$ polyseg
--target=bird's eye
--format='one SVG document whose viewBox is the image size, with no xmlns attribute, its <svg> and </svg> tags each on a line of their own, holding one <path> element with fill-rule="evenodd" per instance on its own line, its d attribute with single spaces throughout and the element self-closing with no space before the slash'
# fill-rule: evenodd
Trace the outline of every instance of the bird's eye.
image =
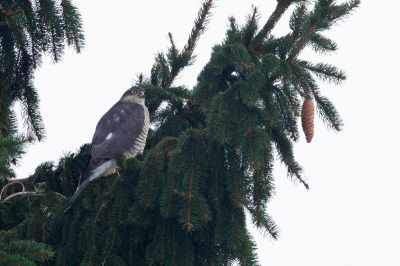
<svg viewBox="0 0 400 266">
<path fill-rule="evenodd" d="M 131 92 L 134 96 L 137 92 L 135 90 L 132 90 Z"/>
</svg>

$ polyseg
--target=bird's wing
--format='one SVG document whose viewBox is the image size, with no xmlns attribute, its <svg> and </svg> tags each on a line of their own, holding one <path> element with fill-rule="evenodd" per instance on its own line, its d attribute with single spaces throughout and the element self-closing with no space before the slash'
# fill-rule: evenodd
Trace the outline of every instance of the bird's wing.
<svg viewBox="0 0 400 266">
<path fill-rule="evenodd" d="M 144 106 L 140 104 L 132 102 L 122 102 L 120 101 L 115 104 L 100 120 L 97 125 L 92 141 L 92 145 L 90 153 L 93 158 L 114 158 L 119 149 L 129 150 L 142 131 L 145 123 L 145 113 Z"/>
</svg>

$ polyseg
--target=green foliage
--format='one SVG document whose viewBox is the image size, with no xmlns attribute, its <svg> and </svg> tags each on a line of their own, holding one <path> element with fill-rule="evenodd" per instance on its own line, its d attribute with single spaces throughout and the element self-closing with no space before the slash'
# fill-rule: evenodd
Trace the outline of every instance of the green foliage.
<svg viewBox="0 0 400 266">
<path fill-rule="evenodd" d="M 68 0 L 57 1 L 51 0 L 40 0 L 36 1 L 22 0 L 5 0 L 0 2 L 0 141 L 4 142 L 14 138 L 17 144 L 21 136 L 17 135 L 18 127 L 15 108 L 17 102 L 21 108 L 21 112 L 23 125 L 30 136 L 26 136 L 24 142 L 36 139 L 40 141 L 44 138 L 45 131 L 39 109 L 39 96 L 33 83 L 34 72 L 41 64 L 43 54 L 49 54 L 55 63 L 60 60 L 64 50 L 65 44 L 72 46 L 78 53 L 83 48 L 84 40 L 80 16 L 75 6 Z M 17 147 L 21 151 L 18 156 L 12 156 L 13 151 L 5 151 L 0 154 L 0 179 L 14 177 L 12 170 L 8 165 L 4 167 L 2 162 L 9 161 L 16 161 L 21 153 L 23 146 Z"/>
<path fill-rule="evenodd" d="M 62 0 L 60 5 L 58 1 L 50 0 L 29 1 L 21 0 L 7 0 L 0 3 L 0 96 L 0 120 L 3 137 L 10 135 L 16 131 L 15 118 L 12 108 L 15 102 L 20 102 L 24 126 L 40 141 L 44 136 L 44 129 L 39 110 L 39 98 L 33 84 L 34 70 L 40 67 L 43 53 L 50 54 L 55 63 L 60 60 L 66 43 L 78 52 L 83 48 L 84 42 L 80 16 L 70 0 Z"/>
<path fill-rule="evenodd" d="M 39 263 L 47 261 L 53 257 L 54 253 L 48 245 L 28 240 L 16 240 L 8 242 L 7 239 L 7 233 L 4 231 L 0 231 L 0 264 L 3 265 L 33 266 L 36 266 L 35 262 Z"/>
<path fill-rule="evenodd" d="M 17 164 L 17 160 L 21 158 L 21 155 L 25 153 L 25 148 L 26 144 L 33 141 L 33 136 L 25 136 L 21 134 L 15 134 L 9 136 L 5 138 L 0 138 L 0 182 L 3 182 L 1 177 L 5 176 L 14 177 L 15 175 L 12 166 Z"/>
<path fill-rule="evenodd" d="M 137 83 L 146 89 L 146 104 L 149 109 L 153 126 L 149 134 L 143 155 L 126 160 L 121 152 L 116 158 L 120 169 L 118 173 L 92 182 L 80 196 L 71 211 L 65 214 L 61 212 L 66 202 L 61 195 L 72 196 L 85 165 L 89 146 L 84 144 L 76 153 L 65 154 L 56 164 L 46 163 L 39 166 L 27 185 L 27 190 L 41 192 L 40 197 L 29 195 L 29 210 L 21 202 L 21 197 L 15 197 L 0 205 L 0 209 L 8 219 L 0 225 L 8 229 L 7 233 L 12 240 L 32 239 L 52 246 L 56 252 L 54 260 L 41 263 L 44 265 L 234 265 L 258 265 L 254 242 L 246 226 L 246 214 L 263 234 L 277 240 L 280 231 L 267 211 L 267 205 L 274 194 L 273 166 L 276 159 L 284 163 L 291 179 L 308 187 L 302 176 L 303 168 L 296 162 L 293 152 L 293 143 L 299 139 L 298 120 L 302 101 L 309 96 L 316 101 L 319 114 L 327 126 L 337 131 L 341 130 L 342 122 L 333 104 L 321 94 L 316 78 L 339 85 L 346 77 L 344 72 L 331 65 L 302 60 L 297 57 L 308 44 L 318 53 L 336 50 L 334 43 L 321 35 L 358 6 L 359 0 L 337 5 L 334 0 L 305 1 L 281 0 L 264 26 L 260 27 L 258 9 L 254 7 L 243 26 L 238 25 L 233 17 L 229 18 L 230 25 L 222 43 L 213 47 L 211 57 L 199 75 L 194 90 L 172 85 L 182 69 L 194 62 L 193 50 L 208 20 L 213 1 L 209 0 L 203 3 L 187 43 L 181 51 L 177 49 L 170 34 L 171 47 L 166 54 L 157 54 L 149 78 L 140 73 Z M 291 33 L 275 39 L 270 33 L 282 15 L 292 3 L 296 6 L 290 20 Z M 25 211 L 25 218 L 17 214 Z"/>
</svg>

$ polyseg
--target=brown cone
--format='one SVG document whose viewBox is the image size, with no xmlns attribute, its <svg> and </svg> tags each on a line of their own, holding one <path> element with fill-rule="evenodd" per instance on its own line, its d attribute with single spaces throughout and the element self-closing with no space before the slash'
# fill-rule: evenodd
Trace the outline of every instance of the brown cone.
<svg viewBox="0 0 400 266">
<path fill-rule="evenodd" d="M 302 119 L 302 127 L 306 137 L 307 142 L 310 143 L 313 137 L 314 133 L 314 104 L 312 99 L 308 96 L 307 97 L 304 102 L 302 108 L 301 121 Z"/>
</svg>

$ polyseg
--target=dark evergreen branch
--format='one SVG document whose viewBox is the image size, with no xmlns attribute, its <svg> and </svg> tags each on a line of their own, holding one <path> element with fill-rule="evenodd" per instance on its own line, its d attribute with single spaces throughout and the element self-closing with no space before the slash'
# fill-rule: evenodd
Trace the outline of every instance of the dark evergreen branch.
<svg viewBox="0 0 400 266">
<path fill-rule="evenodd" d="M 345 72 L 341 70 L 340 70 L 334 66 L 325 63 L 321 63 L 313 64 L 312 63 L 305 61 L 296 59 L 294 62 L 309 70 L 320 79 L 323 81 L 327 81 L 329 83 L 333 82 L 337 85 L 340 85 L 347 78 Z"/>
<path fill-rule="evenodd" d="M 275 147 L 279 155 L 280 159 L 286 166 L 288 170 L 288 174 L 291 178 L 293 175 L 309 190 L 309 186 L 304 180 L 301 176 L 302 170 L 301 166 L 294 160 L 293 150 L 293 146 L 292 144 L 284 133 L 283 130 L 277 127 L 278 128 L 272 128 L 271 136 L 274 140 Z"/>
<path fill-rule="evenodd" d="M 320 0 L 315 4 L 314 11 L 309 14 L 309 20 L 310 24 L 308 29 L 305 34 L 301 37 L 299 42 L 296 45 L 287 60 L 289 62 L 296 58 L 300 52 L 304 49 L 308 42 L 313 36 L 317 36 L 315 31 L 325 30 L 329 29 L 336 23 L 340 20 L 345 18 L 349 14 L 356 8 L 360 5 L 360 0 L 353 0 L 349 3 L 346 3 L 339 6 L 335 5 L 335 0 L 323 1 Z M 325 40 L 323 41 L 328 45 L 324 47 L 329 50 L 336 49 L 335 43 L 330 43 Z M 314 37 L 314 41 L 316 41 L 316 37 Z M 322 39 L 319 37 L 320 41 Z"/>
<path fill-rule="evenodd" d="M 6 139 L 2 139 L 1 141 L 4 146 L 5 147 L 6 147 L 9 152 L 10 150 L 12 154 L 13 152 L 11 151 L 17 151 L 13 153 L 14 157 L 16 155 L 15 153 L 21 152 L 22 154 L 22 149 L 20 149 L 21 146 L 29 142 L 29 143 L 33 141 L 33 138 L 30 136 L 28 136 L 28 137 L 21 140 L 18 140 L 19 139 L 18 137 L 16 142 L 13 142 L 9 143 L 4 140 Z M 13 148 L 17 148 L 18 149 L 13 149 Z"/>
<path fill-rule="evenodd" d="M 28 130 L 34 134 L 39 141 L 43 140 L 45 132 L 44 127 L 41 116 L 39 112 L 39 101 L 36 89 L 29 85 L 25 87 L 24 93 L 20 97 L 22 112 L 24 120 L 24 125 Z"/>
<path fill-rule="evenodd" d="M 291 53 L 287 59 L 287 63 L 288 61 L 289 63 L 298 56 L 298 55 L 305 46 L 313 33 L 317 28 L 319 24 L 322 20 L 322 15 L 319 15 L 315 22 L 312 24 L 307 32 L 300 40 L 296 45 L 294 49 Z"/>
<path fill-rule="evenodd" d="M 332 128 L 337 131 L 340 131 L 343 123 L 336 109 L 332 103 L 325 97 L 320 95 L 318 86 L 312 76 L 307 71 L 303 71 L 298 68 L 294 63 L 293 65 L 293 69 L 297 69 L 298 72 L 301 72 L 300 77 L 305 85 L 304 89 L 308 91 L 311 95 L 312 94 L 317 104 L 317 109 L 319 112 L 319 114 L 325 124 L 330 128 Z"/>
<path fill-rule="evenodd" d="M 309 186 L 304 180 L 301 176 L 301 175 L 297 168 L 298 168 L 297 165 L 292 162 L 289 162 L 289 164 L 287 164 L 288 169 L 290 174 L 294 174 L 299 181 L 305 186 L 308 191 L 309 187 Z"/>
<path fill-rule="evenodd" d="M 36 242 L 29 240 L 19 240 L 14 238 L 18 229 L 14 229 L 6 231 L 0 230 L 0 265 L 19 265 L 23 266 L 28 265 L 37 265 L 33 262 L 41 263 L 47 261 L 53 257 L 54 253 L 51 249 L 49 245 L 42 243 Z M 21 223 L 22 225 L 25 221 Z M 4 207 L 2 210 L 4 211 Z"/>
<path fill-rule="evenodd" d="M 272 218 L 267 215 L 264 210 L 255 210 L 251 208 L 247 208 L 248 212 L 249 211 L 252 216 L 252 223 L 256 225 L 258 229 L 265 230 L 268 234 L 271 237 L 275 240 L 277 240 L 279 236 L 279 230 Z"/>
<path fill-rule="evenodd" d="M 308 85 L 305 79 L 304 75 L 304 69 L 297 67 L 296 64 L 291 64 L 292 72 L 299 85 L 303 88 L 303 92 L 298 93 L 303 96 L 303 98 L 307 97 L 309 94 L 309 90 Z"/>
<path fill-rule="evenodd" d="M 319 113 L 322 118 L 323 122 L 329 122 L 328 127 L 332 128 L 337 131 L 341 131 L 341 127 L 343 126 L 343 123 L 339 116 L 339 115 L 332 103 L 326 97 L 322 96 L 320 96 L 317 90 L 313 89 L 312 88 L 313 95 L 316 102 Z"/>
<path fill-rule="evenodd" d="M 60 56 L 59 51 L 57 40 L 57 36 L 55 30 L 56 29 L 52 26 L 50 26 L 51 40 L 51 45 L 52 57 L 54 61 L 54 62 L 58 63 L 61 58 L 61 54 Z"/>
<path fill-rule="evenodd" d="M 294 84 L 293 85 L 295 89 L 302 98 L 305 98 L 306 96 L 304 92 L 304 91 L 301 90 L 299 86 L 300 85 L 301 87 L 301 82 L 297 80 L 294 80 Z"/>
<path fill-rule="evenodd" d="M 214 5 L 213 0 L 207 0 L 207 2 L 203 3 L 202 11 L 201 9 L 199 12 L 198 17 L 195 21 L 195 26 L 194 26 L 190 35 L 188 41 L 183 50 L 188 53 L 192 51 L 196 45 L 199 37 L 204 31 L 208 23 L 210 18 L 208 17 L 211 15 L 210 10 L 212 9 Z"/>
<path fill-rule="evenodd" d="M 66 6 L 69 5 L 69 1 L 63 0 L 62 0 L 61 4 L 63 11 L 62 13 L 64 21 L 68 21 L 69 17 L 68 18 L 68 14 L 66 10 Z M 70 45 L 72 44 L 72 41 L 71 30 L 68 24 L 69 23 L 65 23 L 65 31 L 67 39 L 67 44 Z"/>
<path fill-rule="evenodd" d="M 289 24 L 292 31 L 292 35 L 291 33 L 292 38 L 292 42 L 296 40 L 300 35 L 302 25 L 304 16 L 305 16 L 306 10 L 306 4 L 304 3 L 300 3 L 295 9 L 292 14 Z"/>
<path fill-rule="evenodd" d="M 337 21 L 345 19 L 351 12 L 355 11 L 356 8 L 358 8 L 361 2 L 360 0 L 351 0 L 347 2 L 337 6 L 335 5 L 331 8 L 331 12 L 332 14 L 330 18 L 330 20 L 332 23 L 336 23 Z"/>
<path fill-rule="evenodd" d="M 278 1 L 278 3 L 274 11 L 266 23 L 260 31 L 254 38 L 250 46 L 254 51 L 261 52 L 262 42 L 263 44 L 264 39 L 268 36 L 279 20 L 284 13 L 288 8 L 294 1 L 292 0 L 281 0 L 283 1 Z"/>
<path fill-rule="evenodd" d="M 113 233 L 113 237 L 112 242 L 111 244 L 108 252 L 102 263 L 102 266 L 106 265 L 106 262 L 108 258 L 109 257 L 112 250 L 114 246 L 116 234 L 115 230 Z"/>
<path fill-rule="evenodd" d="M 191 60 L 193 59 L 193 51 L 201 34 L 203 33 L 209 21 L 210 13 L 211 8 L 214 6 L 213 0 L 208 0 L 202 4 L 202 8 L 199 12 L 197 18 L 194 23 L 195 24 L 192 30 L 186 45 L 184 47 L 182 52 L 178 56 L 179 60 L 173 64 L 170 76 L 166 85 L 166 87 L 170 87 L 173 83 L 175 79 L 183 68 L 191 64 Z M 175 48 L 171 48 L 173 53 Z"/>
<path fill-rule="evenodd" d="M 170 40 L 171 45 L 171 49 L 170 47 L 171 51 L 173 60 L 176 60 L 177 58 L 178 52 L 176 48 L 175 44 L 173 40 L 172 34 L 169 31 L 168 35 Z"/>
<path fill-rule="evenodd" d="M 309 40 L 313 50 L 322 54 L 332 52 L 337 50 L 337 44 L 331 40 L 325 37 L 318 33 L 313 33 L 310 38 Z"/>
<path fill-rule="evenodd" d="M 12 177 L 16 176 L 13 170 L 12 165 L 17 165 L 18 161 L 25 152 L 25 148 L 27 144 L 33 140 L 31 136 L 20 135 L 19 134 L 15 135 L 12 135 L 4 138 L 0 137 L 0 174 L 1 172 L 0 178 Z"/>
<path fill-rule="evenodd" d="M 0 3 L 0 10 L 3 14 L 4 19 L 6 24 L 10 29 L 12 26 L 10 23 L 9 18 L 19 15 L 24 12 L 23 11 L 19 9 L 15 10 L 13 10 L 14 8 L 17 4 L 16 1 L 8 6 L 7 10 L 6 11 Z"/>
<path fill-rule="evenodd" d="M 292 75 L 292 71 L 290 65 L 286 63 L 286 62 L 282 60 L 280 66 L 282 73 L 282 78 L 283 88 L 291 108 L 294 114 L 298 117 L 300 117 L 300 115 L 298 111 L 298 104 L 296 104 L 295 96 L 288 90 L 290 90 L 290 86 Z"/>
<path fill-rule="evenodd" d="M 258 27 L 259 12 L 257 7 L 253 6 L 252 7 L 252 13 L 247 16 L 247 21 L 245 25 L 243 27 L 241 31 L 243 33 L 241 33 L 243 40 L 243 44 L 246 46 L 250 45 L 251 42 Z"/>
<path fill-rule="evenodd" d="M 286 95 L 284 90 L 276 89 L 274 92 L 274 97 L 275 95 L 277 105 L 279 109 L 279 118 L 277 119 L 281 120 L 284 125 L 285 125 L 284 132 L 290 133 L 290 138 L 294 140 L 295 141 L 297 141 L 299 137 L 297 129 L 296 118 L 296 116 L 291 114 L 290 110 L 291 108 L 290 100 L 285 97 Z"/>
<path fill-rule="evenodd" d="M 64 19 L 64 23 L 65 31 L 67 38 L 67 45 L 73 45 L 77 53 L 81 53 L 80 52 L 84 46 L 84 37 L 83 33 L 81 17 L 76 7 L 68 0 L 62 0 L 61 4 L 62 10 L 62 14 Z"/>
</svg>

